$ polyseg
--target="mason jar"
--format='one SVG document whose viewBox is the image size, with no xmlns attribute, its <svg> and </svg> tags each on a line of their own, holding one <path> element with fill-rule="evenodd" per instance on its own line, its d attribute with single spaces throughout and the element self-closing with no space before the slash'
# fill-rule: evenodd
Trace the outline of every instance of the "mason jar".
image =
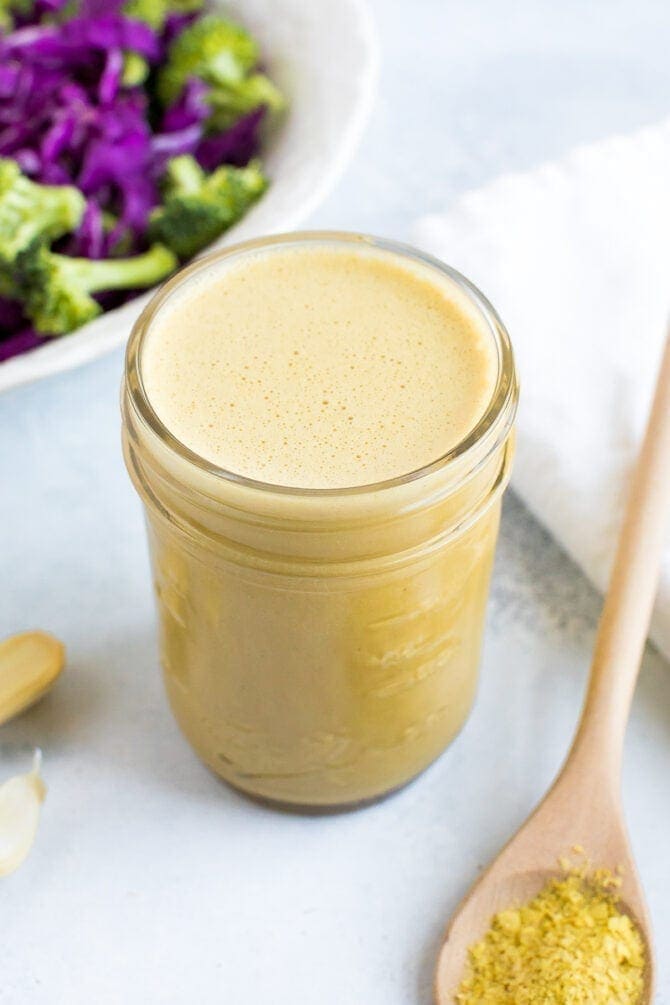
<svg viewBox="0 0 670 1005">
<path fill-rule="evenodd" d="M 475 694 L 491 568 L 498 531 L 502 493 L 509 479 L 518 388 L 509 336 L 490 304 L 463 276 L 433 258 L 392 242 L 343 234 L 310 233 L 268 238 L 231 248 L 190 265 L 161 289 L 136 323 L 128 345 L 122 400 L 124 454 L 130 476 L 144 504 L 157 606 L 160 655 L 169 702 L 182 731 L 200 758 L 231 785 L 261 799 L 299 808 L 343 807 L 374 799 L 407 783 L 439 756 L 465 722 Z M 167 310 L 177 288 L 227 259 L 277 245 L 333 242 L 370 243 L 448 279 L 479 315 L 494 346 L 497 363 L 493 392 L 484 414 L 462 442 L 431 463 L 384 482 L 341 489 L 307 489 L 266 484 L 214 466 L 181 443 L 155 414 L 143 384 L 143 346 L 158 311 Z"/>
</svg>

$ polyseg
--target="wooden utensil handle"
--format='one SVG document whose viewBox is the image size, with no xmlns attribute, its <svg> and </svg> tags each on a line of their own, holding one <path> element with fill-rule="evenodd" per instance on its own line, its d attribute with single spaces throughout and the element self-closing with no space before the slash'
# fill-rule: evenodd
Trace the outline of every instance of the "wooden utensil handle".
<svg viewBox="0 0 670 1005">
<path fill-rule="evenodd" d="M 664 543 L 670 518 L 670 332 L 667 337 L 651 411 L 643 443 L 630 484 L 630 491 L 609 585 L 599 625 L 588 690 L 581 719 L 569 760 L 598 746 L 604 769 L 611 770 L 618 783 L 624 736 L 657 588 Z"/>
</svg>

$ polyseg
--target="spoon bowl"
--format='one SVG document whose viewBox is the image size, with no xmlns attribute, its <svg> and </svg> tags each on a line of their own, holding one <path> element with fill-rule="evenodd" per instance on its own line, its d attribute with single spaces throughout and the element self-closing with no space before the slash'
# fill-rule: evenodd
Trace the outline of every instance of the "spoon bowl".
<svg viewBox="0 0 670 1005">
<path fill-rule="evenodd" d="M 588 777 L 578 773 L 571 777 L 575 767 L 574 761 L 559 778 L 545 799 L 474 885 L 460 904 L 446 931 L 438 959 L 435 984 L 435 994 L 437 1005 L 452 1005 L 466 969 L 469 948 L 484 938 L 494 916 L 500 911 L 530 902 L 551 880 L 565 877 L 562 860 L 578 866 L 591 863 L 621 877 L 621 886 L 617 891 L 619 909 L 631 916 L 645 943 L 647 963 L 644 978 L 644 992 L 639 1005 L 650 1005 L 653 999 L 654 971 L 650 919 L 626 830 L 620 801 L 617 794 L 593 784 L 590 794 L 582 790 Z M 580 796 L 576 798 L 575 785 L 580 786 Z"/>
</svg>

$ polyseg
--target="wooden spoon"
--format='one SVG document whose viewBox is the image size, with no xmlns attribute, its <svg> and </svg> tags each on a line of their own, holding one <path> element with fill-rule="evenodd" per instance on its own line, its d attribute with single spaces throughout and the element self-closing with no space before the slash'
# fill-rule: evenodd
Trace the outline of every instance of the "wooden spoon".
<svg viewBox="0 0 670 1005">
<path fill-rule="evenodd" d="M 647 430 L 636 467 L 609 586 L 599 626 L 587 693 L 578 729 L 563 768 L 546 797 L 469 892 L 451 920 L 438 959 L 435 988 L 437 1005 L 453 1003 L 467 964 L 468 947 L 482 938 L 499 910 L 531 900 L 560 871 L 557 860 L 579 845 L 593 865 L 622 870 L 621 905 L 635 920 L 645 940 L 648 960 L 642 1004 L 652 1002 L 654 975 L 651 924 L 629 842 L 621 800 L 621 768 L 624 736 L 654 601 L 670 509 L 670 339 L 668 335 Z"/>
</svg>

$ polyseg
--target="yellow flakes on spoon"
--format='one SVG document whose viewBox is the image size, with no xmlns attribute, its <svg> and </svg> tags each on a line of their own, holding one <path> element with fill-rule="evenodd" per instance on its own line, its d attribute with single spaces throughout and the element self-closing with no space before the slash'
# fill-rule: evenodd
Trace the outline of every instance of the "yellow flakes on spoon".
<svg viewBox="0 0 670 1005">
<path fill-rule="evenodd" d="M 34 841 L 39 820 L 40 808 L 46 793 L 46 787 L 40 774 L 41 760 L 41 750 L 35 750 L 31 772 L 10 778 L 0 786 L 0 876 L 8 875 L 20 866 L 27 856 Z"/>
</svg>

